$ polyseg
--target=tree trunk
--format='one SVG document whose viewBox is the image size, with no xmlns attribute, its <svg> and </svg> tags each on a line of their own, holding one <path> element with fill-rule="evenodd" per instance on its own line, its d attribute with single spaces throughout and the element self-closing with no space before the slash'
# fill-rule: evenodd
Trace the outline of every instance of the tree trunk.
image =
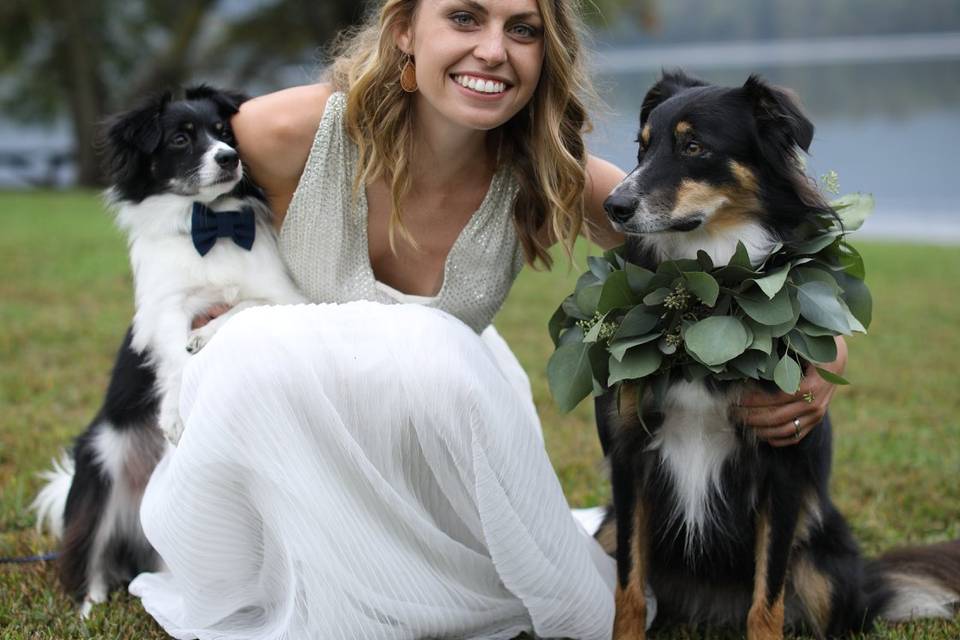
<svg viewBox="0 0 960 640">
<path fill-rule="evenodd" d="M 77 183 L 82 186 L 102 186 L 104 182 L 95 146 L 97 125 L 105 115 L 105 97 L 104 87 L 95 53 L 99 48 L 89 41 L 97 36 L 96 14 L 98 3 L 91 1 L 57 0 L 56 5 L 63 29 L 61 45 L 66 55 L 62 56 L 65 64 L 59 67 L 60 81 L 66 92 L 74 138 L 74 150 L 77 172 Z"/>
</svg>

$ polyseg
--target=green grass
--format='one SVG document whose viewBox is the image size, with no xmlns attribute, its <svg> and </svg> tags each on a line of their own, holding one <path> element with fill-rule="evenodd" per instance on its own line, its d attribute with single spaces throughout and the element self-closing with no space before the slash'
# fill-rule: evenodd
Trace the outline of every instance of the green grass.
<svg viewBox="0 0 960 640">
<path fill-rule="evenodd" d="M 93 193 L 0 194 L 0 393 L 0 557 L 49 551 L 54 541 L 35 535 L 29 505 L 40 483 L 35 473 L 47 467 L 51 456 L 81 431 L 100 403 L 113 357 L 131 315 L 130 279 L 124 243 Z M 832 408 L 837 434 L 832 493 L 869 554 L 906 542 L 932 542 L 960 536 L 960 383 L 956 361 L 960 353 L 960 302 L 955 295 L 960 277 L 960 248 L 895 245 L 858 242 L 868 268 L 868 280 L 875 297 L 875 317 L 870 336 L 851 339 L 847 376 L 854 384 L 837 392 Z M 562 257 L 552 273 L 523 272 L 495 323 L 529 372 L 550 455 L 571 504 L 578 506 L 602 505 L 609 495 L 588 402 L 568 415 L 558 415 L 549 396 L 543 368 L 552 349 L 544 327 L 555 306 L 572 288 L 579 266 L 568 272 Z M 165 638 L 137 601 L 120 592 L 85 624 L 78 621 L 68 600 L 58 591 L 52 566 L 39 564 L 23 566 L 0 565 L 0 638 L 15 640 L 86 638 Z M 960 638 L 960 620 L 881 628 L 870 638 Z M 659 637 L 692 638 L 704 636 L 682 628 Z"/>
</svg>

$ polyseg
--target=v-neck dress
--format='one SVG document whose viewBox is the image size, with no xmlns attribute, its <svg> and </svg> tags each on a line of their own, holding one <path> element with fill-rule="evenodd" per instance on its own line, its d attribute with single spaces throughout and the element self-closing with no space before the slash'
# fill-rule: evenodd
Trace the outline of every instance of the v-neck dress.
<svg viewBox="0 0 960 640">
<path fill-rule="evenodd" d="M 366 194 L 364 189 L 353 190 L 358 153 L 344 126 L 345 94 L 337 92 L 329 99 L 302 176 L 288 209 L 280 235 L 281 252 L 298 286 L 312 300 L 327 302 L 368 300 L 389 304 L 397 301 L 377 287 L 369 259 Z M 479 333 L 489 325 L 502 304 L 524 260 L 513 222 L 512 208 L 517 191 L 516 179 L 505 164 L 495 172 L 481 206 L 475 211 L 449 251 L 444 267 L 442 287 L 437 295 L 425 305 L 451 313 Z"/>
<path fill-rule="evenodd" d="M 186 367 L 180 406 L 185 428 L 180 444 L 161 461 L 147 487 L 140 512 L 145 534 L 163 558 L 166 570 L 137 576 L 129 590 L 173 637 L 242 640 L 411 640 L 425 638 L 512 638 L 525 631 L 544 638 L 610 639 L 614 616 L 614 562 L 573 518 L 546 452 L 527 377 L 503 340 L 488 326 L 519 268 L 519 252 L 508 210 L 516 188 L 508 171 L 498 171 L 484 200 L 448 255 L 442 288 L 436 298 L 414 299 L 375 282 L 369 263 L 364 202 L 351 200 L 353 151 L 342 127 L 343 96 L 332 96 L 281 236 L 282 252 L 298 284 L 317 304 L 247 309 L 228 322 Z"/>
</svg>

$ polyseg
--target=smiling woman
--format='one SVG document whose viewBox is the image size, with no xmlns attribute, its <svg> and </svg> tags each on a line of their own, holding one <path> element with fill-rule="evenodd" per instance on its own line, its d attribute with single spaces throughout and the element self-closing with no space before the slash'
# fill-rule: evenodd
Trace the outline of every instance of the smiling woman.
<svg viewBox="0 0 960 640">
<path fill-rule="evenodd" d="M 609 639 L 613 622 L 613 562 L 574 521 L 546 454 L 526 375 L 490 324 L 523 263 L 549 262 L 548 247 L 559 240 L 572 245 L 587 215 L 604 220 L 599 203 L 622 173 L 587 156 L 583 142 L 588 88 L 577 38 L 577 17 L 569 0 L 388 0 L 369 24 L 344 42 L 329 83 L 292 89 L 246 102 L 232 122 L 246 170 L 263 186 L 275 211 L 281 251 L 294 279 L 310 300 L 326 304 L 251 309 L 234 317 L 187 366 L 180 406 L 185 430 L 179 446 L 158 465 L 140 511 L 145 533 L 166 563 L 166 571 L 140 575 L 129 587 L 166 631 L 179 638 L 511 638 L 526 630 L 547 637 Z"/>
</svg>

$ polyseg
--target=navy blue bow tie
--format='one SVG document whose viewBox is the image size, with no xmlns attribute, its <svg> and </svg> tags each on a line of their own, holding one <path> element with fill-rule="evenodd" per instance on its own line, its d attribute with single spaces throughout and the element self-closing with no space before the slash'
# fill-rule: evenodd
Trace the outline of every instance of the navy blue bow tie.
<svg viewBox="0 0 960 640">
<path fill-rule="evenodd" d="M 201 256 L 206 255 L 220 237 L 230 238 L 239 246 L 247 250 L 251 250 L 255 237 L 255 218 L 251 207 L 245 207 L 239 211 L 212 211 L 202 203 L 193 202 L 191 235 L 194 246 Z"/>
</svg>

